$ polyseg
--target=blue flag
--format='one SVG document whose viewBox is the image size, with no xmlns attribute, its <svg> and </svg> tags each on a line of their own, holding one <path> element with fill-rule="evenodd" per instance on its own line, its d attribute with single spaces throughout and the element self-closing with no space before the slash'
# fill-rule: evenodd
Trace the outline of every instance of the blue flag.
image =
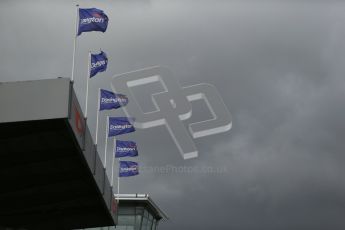
<svg viewBox="0 0 345 230">
<path fill-rule="evenodd" d="M 105 89 L 100 89 L 100 96 L 99 107 L 100 111 L 104 110 L 108 110 L 120 108 L 122 106 L 124 106 L 128 104 L 128 99 L 125 95 L 121 94 L 116 94 L 110 91 L 104 90 Z"/>
<path fill-rule="evenodd" d="M 119 176 L 120 177 L 125 177 L 134 176 L 139 174 L 138 163 L 130 161 L 120 161 Z"/>
<path fill-rule="evenodd" d="M 101 10 L 96 8 L 89 8 L 85 9 L 81 8 L 79 10 L 79 18 L 78 37 L 80 34 L 84 32 L 97 31 L 105 32 L 107 28 L 108 24 L 108 18 L 106 14 Z"/>
<path fill-rule="evenodd" d="M 108 60 L 107 56 L 105 52 L 102 51 L 98 54 L 91 54 L 90 77 L 91 78 L 97 74 L 97 73 L 106 71 L 108 62 Z"/>
<path fill-rule="evenodd" d="M 132 141 L 126 141 L 116 140 L 115 152 L 115 156 L 116 158 L 125 157 L 134 157 L 138 156 L 138 152 L 136 143 Z"/>
<path fill-rule="evenodd" d="M 134 119 L 135 118 L 119 117 L 109 117 L 108 137 L 110 137 L 133 132 L 135 131 L 134 125 L 133 127 Z"/>
</svg>

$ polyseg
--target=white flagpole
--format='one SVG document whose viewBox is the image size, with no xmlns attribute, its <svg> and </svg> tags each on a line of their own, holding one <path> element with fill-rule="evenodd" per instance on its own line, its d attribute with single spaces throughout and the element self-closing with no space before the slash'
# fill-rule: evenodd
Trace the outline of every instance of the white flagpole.
<svg viewBox="0 0 345 230">
<path fill-rule="evenodd" d="M 85 118 L 87 118 L 88 110 L 88 102 L 89 86 L 89 82 L 91 70 L 90 69 L 91 56 L 91 52 L 89 50 L 88 57 L 88 63 L 87 67 L 88 66 L 86 86 L 86 92 L 85 107 Z"/>
<path fill-rule="evenodd" d="M 96 120 L 97 118 L 96 123 L 96 132 L 95 136 L 96 134 L 95 140 L 95 144 L 97 147 L 98 140 L 98 136 L 99 122 L 100 102 L 100 88 L 98 88 L 98 99 L 97 103 L 98 103 L 97 111 L 97 115 Z"/>
<path fill-rule="evenodd" d="M 113 178 L 114 180 L 114 166 L 115 160 L 116 146 L 116 140 L 114 137 L 114 151 L 112 153 L 113 156 L 112 161 L 112 168 L 111 181 L 111 185 L 112 187 L 114 183 Z"/>
<path fill-rule="evenodd" d="M 117 182 L 117 192 L 119 198 L 120 190 L 120 178 L 119 173 L 118 171 Z M 118 160 L 118 163 L 120 169 L 120 160 Z"/>
<path fill-rule="evenodd" d="M 107 122 L 106 129 L 105 144 L 105 150 L 104 161 L 104 165 L 106 169 L 107 152 L 108 138 L 109 120 L 109 116 L 107 116 Z"/>
<path fill-rule="evenodd" d="M 79 21 L 79 6 L 77 3 L 76 8 L 76 13 L 75 28 L 74 43 L 72 63 L 72 69 L 71 80 L 73 83 L 74 79 L 75 65 L 76 48 L 77 44 L 77 37 Z"/>
</svg>

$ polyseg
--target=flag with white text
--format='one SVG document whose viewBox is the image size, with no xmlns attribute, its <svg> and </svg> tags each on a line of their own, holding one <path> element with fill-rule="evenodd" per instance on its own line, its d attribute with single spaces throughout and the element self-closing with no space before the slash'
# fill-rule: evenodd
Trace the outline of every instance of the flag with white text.
<svg viewBox="0 0 345 230">
<path fill-rule="evenodd" d="M 82 34 L 80 33 L 87 32 L 96 31 L 105 32 L 107 28 L 108 24 L 108 20 L 109 20 L 107 16 L 102 10 L 95 8 L 80 8 L 79 11 L 79 17 L 78 36 Z"/>
</svg>

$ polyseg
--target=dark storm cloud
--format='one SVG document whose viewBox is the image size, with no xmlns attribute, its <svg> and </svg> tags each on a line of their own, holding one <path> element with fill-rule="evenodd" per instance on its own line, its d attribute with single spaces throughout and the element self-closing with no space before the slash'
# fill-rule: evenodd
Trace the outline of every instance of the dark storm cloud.
<svg viewBox="0 0 345 230">
<path fill-rule="evenodd" d="M 82 35 L 78 42 L 76 85 L 80 101 L 84 101 L 87 51 L 101 48 L 108 53 L 110 64 L 107 72 L 90 81 L 90 108 L 95 108 L 97 87 L 110 88 L 110 79 L 115 74 L 155 65 L 168 66 L 184 86 L 204 82 L 216 85 L 233 116 L 233 128 L 230 132 L 196 140 L 200 158 L 183 161 L 165 127 L 142 130 L 128 136 L 138 141 L 141 155 L 138 160 L 146 167 L 182 166 L 227 169 L 219 173 L 194 172 L 190 173 L 156 173 L 147 171 L 138 177 L 121 180 L 121 193 L 150 193 L 160 206 L 169 214 L 171 221 L 163 224 L 161 229 L 264 229 L 269 230 L 294 229 L 299 230 L 314 229 L 344 229 L 345 223 L 343 216 L 345 209 L 344 157 L 345 115 L 344 93 L 345 51 L 345 5 L 338 1 L 213 1 L 172 1 L 157 0 L 153 1 L 122 1 L 82 2 L 86 7 L 97 5 L 109 14 L 111 24 L 107 33 Z M 0 23 L 1 81 L 26 80 L 70 76 L 74 10 L 75 3 L 68 1 L 1 1 L 0 6 Z M 193 119 L 201 119 L 202 108 L 197 104 Z M 90 126 L 95 127 L 95 111 L 90 110 Z M 105 141 L 100 130 L 100 141 Z"/>
</svg>

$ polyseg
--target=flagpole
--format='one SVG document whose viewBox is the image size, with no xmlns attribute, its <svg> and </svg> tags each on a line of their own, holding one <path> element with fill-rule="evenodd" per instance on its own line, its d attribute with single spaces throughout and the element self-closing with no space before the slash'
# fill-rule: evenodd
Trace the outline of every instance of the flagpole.
<svg viewBox="0 0 345 230">
<path fill-rule="evenodd" d="M 100 102 L 100 88 L 98 88 L 98 103 L 97 101 L 98 105 L 97 111 L 96 124 L 96 132 L 95 136 L 96 134 L 95 140 L 95 144 L 97 147 L 98 139 L 98 134 L 99 122 Z"/>
<path fill-rule="evenodd" d="M 86 92 L 85 107 L 85 118 L 87 118 L 88 108 L 88 101 L 89 87 L 90 71 L 91 73 L 90 68 L 91 57 L 91 53 L 89 50 L 88 57 L 88 63 L 87 67 L 88 66 L 86 86 Z"/>
<path fill-rule="evenodd" d="M 114 166 L 115 160 L 116 146 L 116 140 L 114 137 L 114 148 L 115 152 L 114 150 L 112 154 L 113 155 L 112 162 L 112 166 L 111 173 L 112 171 L 111 178 L 111 186 L 113 186 L 114 182 L 113 183 L 114 175 Z"/>
<path fill-rule="evenodd" d="M 119 170 L 117 178 L 117 192 L 119 198 L 120 190 L 120 178 L 119 174 L 120 170 L 120 162 L 118 158 L 118 164 Z"/>
<path fill-rule="evenodd" d="M 107 116 L 107 122 L 106 129 L 105 144 L 105 150 L 104 161 L 104 165 L 106 169 L 107 150 L 108 141 L 108 137 L 109 121 L 109 116 Z"/>
<path fill-rule="evenodd" d="M 75 28 L 74 43 L 73 52 L 72 65 L 72 69 L 71 80 L 73 83 L 74 79 L 75 65 L 76 48 L 77 42 L 78 25 L 79 23 L 79 6 L 77 3 L 76 8 L 76 13 Z"/>
</svg>

